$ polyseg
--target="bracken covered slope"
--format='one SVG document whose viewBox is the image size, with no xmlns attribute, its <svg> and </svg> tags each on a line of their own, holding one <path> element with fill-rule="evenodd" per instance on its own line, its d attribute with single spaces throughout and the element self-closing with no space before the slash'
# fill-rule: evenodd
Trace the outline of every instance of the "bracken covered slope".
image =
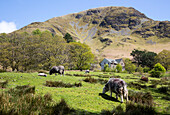
<svg viewBox="0 0 170 115">
<path fill-rule="evenodd" d="M 89 45 L 92 49 L 94 53 L 99 55 L 102 57 L 115 58 L 126 57 L 130 57 L 130 53 L 134 48 L 150 50 L 158 53 L 164 49 L 170 50 L 169 46 L 170 44 L 170 21 L 155 21 L 149 18 L 142 13 L 138 11 L 131 7 L 103 7 L 91 9 L 77 13 L 70 14 L 63 16 L 59 17 L 55 17 L 44 22 L 35 22 L 28 25 L 15 32 L 25 32 L 25 31 L 29 33 L 38 28 L 42 31 L 47 30 L 51 32 L 56 35 L 63 36 L 67 33 L 70 33 L 74 39 L 83 43 L 84 42 Z"/>
</svg>

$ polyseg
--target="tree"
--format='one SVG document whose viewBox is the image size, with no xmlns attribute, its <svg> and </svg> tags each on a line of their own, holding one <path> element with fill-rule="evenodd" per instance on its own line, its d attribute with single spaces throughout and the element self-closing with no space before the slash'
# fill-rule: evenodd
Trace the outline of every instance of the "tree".
<svg viewBox="0 0 170 115">
<path fill-rule="evenodd" d="M 64 37 L 64 39 L 65 39 L 67 43 L 73 42 L 74 41 L 70 34 L 68 33 L 66 33 Z"/>
<path fill-rule="evenodd" d="M 132 61 L 130 59 L 126 58 L 124 62 L 125 62 L 125 70 L 130 73 L 131 73 L 135 72 L 136 68 L 136 67 L 133 63 L 132 65 Z"/>
<path fill-rule="evenodd" d="M 163 75 L 166 71 L 166 70 L 160 63 L 156 63 L 158 64 L 155 64 L 154 68 L 148 73 L 150 73 L 152 77 L 159 77 L 163 76 Z"/>
<path fill-rule="evenodd" d="M 116 69 L 118 73 L 122 72 L 122 67 L 119 63 L 116 67 Z"/>
<path fill-rule="evenodd" d="M 168 50 L 164 50 L 159 53 L 158 54 L 155 58 L 155 62 L 158 63 L 159 63 L 163 66 L 164 66 L 166 70 L 170 69 L 170 51 Z"/>
<path fill-rule="evenodd" d="M 104 65 L 104 70 L 102 71 L 106 72 L 109 72 L 110 70 L 109 65 L 107 64 Z"/>
<path fill-rule="evenodd" d="M 73 42 L 68 45 L 70 45 L 70 49 L 69 51 L 70 57 L 68 58 L 71 58 L 70 63 L 71 64 L 73 65 L 72 70 L 73 68 L 76 69 L 81 70 L 85 69 L 89 69 L 90 68 L 90 64 L 93 63 L 94 59 L 94 55 L 91 51 L 91 49 L 88 45 L 80 43 L 74 42 Z"/>
<path fill-rule="evenodd" d="M 155 58 L 154 58 L 157 54 L 153 52 L 145 51 L 147 50 L 142 51 L 135 49 L 134 49 L 130 55 L 134 57 L 133 58 L 134 62 L 138 64 L 138 66 L 141 65 L 143 67 L 147 66 L 148 67 L 153 68 L 155 62 Z"/>
<path fill-rule="evenodd" d="M 139 68 L 138 66 L 137 70 L 141 75 L 143 73 L 143 69 L 139 64 Z"/>
</svg>

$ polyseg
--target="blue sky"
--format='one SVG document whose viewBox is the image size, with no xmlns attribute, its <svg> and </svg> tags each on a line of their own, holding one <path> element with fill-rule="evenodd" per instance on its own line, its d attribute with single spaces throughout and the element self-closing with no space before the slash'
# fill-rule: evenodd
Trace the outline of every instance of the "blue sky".
<svg viewBox="0 0 170 115">
<path fill-rule="evenodd" d="M 154 20 L 159 20 L 161 21 L 170 20 L 170 0 L 0 0 L 0 33 L 4 32 L 8 33 L 14 30 L 19 29 L 33 22 L 42 22 L 54 17 L 56 17 L 72 13 L 74 13 L 93 8 L 101 7 L 106 6 L 118 6 L 133 7 L 143 13 L 150 18 Z"/>
</svg>

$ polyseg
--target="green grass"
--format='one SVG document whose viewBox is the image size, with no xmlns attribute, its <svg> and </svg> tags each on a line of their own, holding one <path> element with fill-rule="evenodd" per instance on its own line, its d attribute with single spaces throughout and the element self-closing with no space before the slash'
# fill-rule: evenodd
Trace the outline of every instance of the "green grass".
<svg viewBox="0 0 170 115">
<path fill-rule="evenodd" d="M 63 99 L 65 100 L 69 107 L 70 107 L 76 110 L 81 110 L 83 111 L 92 113 L 97 114 L 101 113 L 103 110 L 110 111 L 119 106 L 123 107 L 125 110 L 125 103 L 121 104 L 120 102 L 120 98 L 119 97 L 119 101 L 115 101 L 115 96 L 113 93 L 113 97 L 111 101 L 107 98 L 103 98 L 100 94 L 101 93 L 104 86 L 104 85 L 99 82 L 95 83 L 91 83 L 83 81 L 84 79 L 89 77 L 85 77 L 82 75 L 87 75 L 83 72 L 77 71 L 66 71 L 66 74 L 70 74 L 68 75 L 63 76 L 57 75 L 59 76 L 51 75 L 47 75 L 47 77 L 38 76 L 38 73 L 20 73 L 8 72 L 0 73 L 0 82 L 3 81 L 8 81 L 8 86 L 7 84 L 5 88 L 0 88 L 0 92 L 4 91 L 8 91 L 9 89 L 14 88 L 17 86 L 29 85 L 30 86 L 35 86 L 35 95 L 41 95 L 43 96 L 48 93 L 52 96 L 53 103 L 58 103 Z M 141 88 L 141 90 L 132 87 L 128 87 L 128 90 L 132 90 L 136 91 L 145 92 L 143 93 L 149 92 L 153 97 L 154 104 L 156 108 L 156 111 L 160 113 L 169 113 L 169 106 L 170 104 L 168 96 L 169 95 L 169 91 L 166 93 L 159 92 L 157 88 L 160 88 L 160 87 L 165 86 L 165 87 L 169 86 L 169 81 L 165 81 L 168 83 L 166 85 L 158 84 L 156 88 L 151 88 L 149 87 L 145 88 Z M 104 73 L 104 75 L 108 75 L 109 77 L 108 78 L 102 78 L 99 76 L 103 75 L 103 72 L 90 72 L 89 74 L 92 78 L 96 79 L 100 79 L 107 80 L 111 77 L 115 76 L 119 76 L 121 79 L 125 80 L 128 85 L 131 81 L 132 82 L 148 86 L 153 84 L 150 80 L 160 80 L 160 78 L 150 78 L 149 76 L 149 81 L 148 83 L 142 82 L 140 82 L 140 77 L 137 75 L 122 73 Z M 46 82 L 47 81 L 59 81 L 66 84 L 70 84 L 81 83 L 82 85 L 81 87 L 77 87 L 75 86 L 67 88 L 63 87 L 51 87 L 45 86 Z M 110 93 L 108 91 L 105 95 L 109 97 Z M 74 74 L 78 74 L 81 76 L 74 76 Z"/>
</svg>

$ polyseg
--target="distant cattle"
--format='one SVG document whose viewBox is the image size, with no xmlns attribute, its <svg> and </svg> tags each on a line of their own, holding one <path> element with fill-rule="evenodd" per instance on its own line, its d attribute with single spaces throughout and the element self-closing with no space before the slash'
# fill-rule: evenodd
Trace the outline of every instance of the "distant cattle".
<svg viewBox="0 0 170 115">
<path fill-rule="evenodd" d="M 142 75 L 141 80 L 144 81 L 148 82 L 148 78 L 144 76 L 143 77 Z"/>
<path fill-rule="evenodd" d="M 127 102 L 128 100 L 128 95 L 127 84 L 122 79 L 116 78 L 110 78 L 112 79 L 108 79 L 110 80 L 108 81 L 103 89 L 103 93 L 102 91 L 103 94 L 107 92 L 108 91 L 110 91 L 110 95 L 112 98 L 112 93 L 113 91 L 116 95 L 116 98 L 117 100 L 119 95 L 121 99 L 121 102 L 123 102 L 123 97 L 126 97 Z"/>
<path fill-rule="evenodd" d="M 53 73 L 57 74 L 55 73 L 59 73 L 59 74 L 64 76 L 64 66 L 54 66 L 50 69 L 49 74 L 52 75 Z"/>
<path fill-rule="evenodd" d="M 43 73 L 39 73 L 38 76 L 42 76 L 47 77 L 47 74 Z"/>
<path fill-rule="evenodd" d="M 86 70 L 85 73 L 90 73 L 90 71 L 88 70 Z"/>
</svg>

